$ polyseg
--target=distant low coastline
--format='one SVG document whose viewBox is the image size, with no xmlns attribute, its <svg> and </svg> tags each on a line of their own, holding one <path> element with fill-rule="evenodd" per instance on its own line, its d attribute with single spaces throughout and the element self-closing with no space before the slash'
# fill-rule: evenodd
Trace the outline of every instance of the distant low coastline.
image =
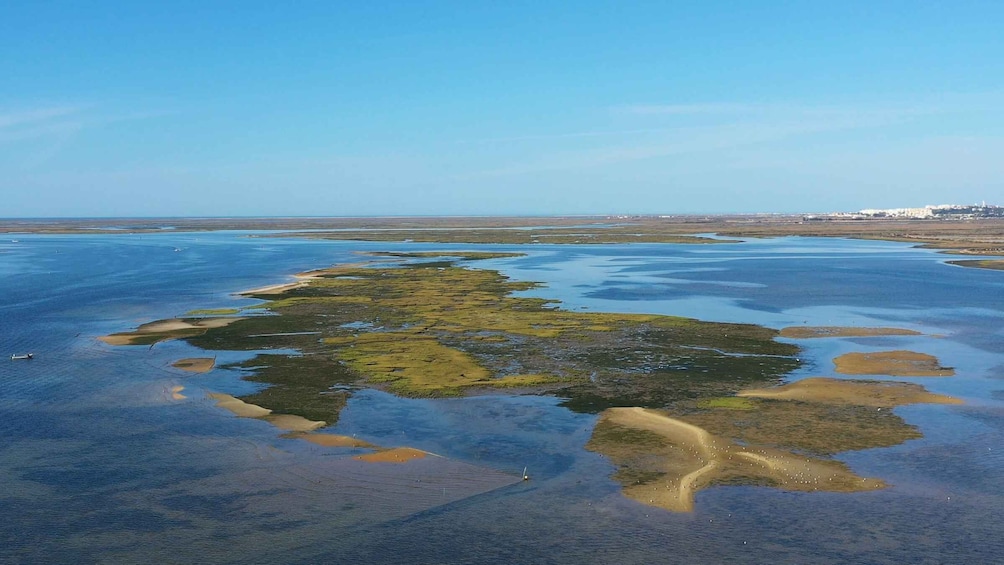
<svg viewBox="0 0 1004 565">
<path fill-rule="evenodd" d="M 952 254 L 994 256 L 1004 256 L 1004 218 L 940 219 L 936 218 L 815 216 L 772 214 L 749 215 L 634 215 L 487 217 L 260 218 L 18 219 L 0 220 L 0 234 L 143 234 L 235 230 L 272 232 L 258 237 L 289 237 L 359 241 L 492 244 L 720 243 L 733 238 L 801 236 L 812 237 L 836 237 L 906 242 Z M 984 261 L 959 261 L 954 264 L 968 267 L 998 268 Z"/>
</svg>

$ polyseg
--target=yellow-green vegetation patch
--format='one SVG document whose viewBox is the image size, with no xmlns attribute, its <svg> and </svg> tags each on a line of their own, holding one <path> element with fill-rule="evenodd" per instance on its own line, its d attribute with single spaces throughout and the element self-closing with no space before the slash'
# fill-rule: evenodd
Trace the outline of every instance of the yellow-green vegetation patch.
<svg viewBox="0 0 1004 565">
<path fill-rule="evenodd" d="M 560 378 L 553 375 L 541 374 L 522 374 L 520 375 L 510 375 L 498 378 L 472 383 L 472 386 L 490 386 L 500 388 L 511 388 L 534 387 L 563 382 L 567 382 L 567 379 Z"/>
<path fill-rule="evenodd" d="M 897 445 L 907 440 L 921 437 L 920 431 L 906 423 L 891 410 L 877 410 L 873 406 L 850 404 L 837 404 L 822 402 L 764 399 L 755 399 L 756 410 L 744 410 L 701 406 L 699 401 L 693 409 L 683 402 L 673 407 L 674 415 L 681 420 L 706 430 L 710 433 L 730 438 L 747 445 L 759 445 L 820 455 L 831 455 L 839 452 Z"/>
<path fill-rule="evenodd" d="M 392 391 L 410 395 L 436 395 L 445 396 L 461 394 L 459 389 L 479 381 L 487 381 L 491 373 L 476 363 L 472 357 L 456 349 L 443 346 L 434 337 L 398 332 L 362 334 L 338 352 L 339 357 L 355 370 L 374 383 L 387 383 Z"/>
<path fill-rule="evenodd" d="M 748 398 L 736 397 L 719 397 L 699 400 L 697 404 L 698 408 L 715 409 L 742 410 L 751 410 L 756 408 L 756 403 Z"/>
<path fill-rule="evenodd" d="M 372 302 L 374 298 L 366 296 L 327 296 L 323 297 L 295 297 L 272 300 L 260 306 L 272 310 L 276 310 L 300 304 L 317 305 L 326 303 L 333 307 L 344 304 L 363 304 Z"/>
</svg>

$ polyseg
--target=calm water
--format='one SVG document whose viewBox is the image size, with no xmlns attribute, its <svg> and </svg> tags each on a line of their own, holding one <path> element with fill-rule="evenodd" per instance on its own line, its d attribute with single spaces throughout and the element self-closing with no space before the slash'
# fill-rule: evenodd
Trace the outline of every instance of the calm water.
<svg viewBox="0 0 1004 565">
<path fill-rule="evenodd" d="M 444 456 L 410 464 L 407 471 L 355 464 L 341 451 L 283 438 L 266 422 L 235 418 L 206 398 L 207 392 L 248 393 L 254 387 L 224 368 L 202 375 L 182 374 L 169 363 L 200 352 L 177 341 L 149 347 L 109 347 L 94 338 L 194 309 L 251 305 L 254 301 L 231 296 L 233 291 L 280 282 L 299 271 L 357 259 L 359 250 L 442 249 L 452 246 L 258 239 L 230 233 L 91 236 L 16 236 L 0 241 L 0 507 L 0 562 L 607 563 L 788 562 L 797 563 L 990 563 L 1004 560 L 1004 273 L 944 265 L 946 256 L 893 243 L 793 238 L 718 245 L 483 246 L 479 248 L 525 251 L 526 257 L 485 262 L 515 278 L 548 283 L 530 294 L 562 299 L 567 308 L 597 311 L 648 312 L 769 325 L 886 325 L 920 330 L 926 336 L 808 341 L 803 357 L 808 365 L 793 376 L 833 376 L 832 357 L 848 351 L 910 349 L 930 353 L 957 370 L 957 377 L 912 380 L 967 401 L 965 406 L 910 406 L 896 411 L 926 436 L 896 447 L 847 453 L 839 457 L 862 476 L 879 477 L 894 485 L 887 490 L 856 494 L 807 494 L 752 487 L 718 487 L 699 492 L 694 514 L 672 514 L 620 497 L 606 459 L 584 450 L 596 416 L 567 411 L 557 398 L 499 396 L 443 400 L 407 400 L 370 390 L 356 393 L 331 432 L 358 436 L 376 444 L 415 446 Z M 7 362 L 7 355 L 31 351 L 37 356 L 32 362 Z M 515 477 L 526 465 L 534 479 L 526 484 Z M 172 399 L 170 390 L 183 385 L 185 400 Z M 236 353 L 220 355 L 220 361 L 244 359 Z"/>
</svg>

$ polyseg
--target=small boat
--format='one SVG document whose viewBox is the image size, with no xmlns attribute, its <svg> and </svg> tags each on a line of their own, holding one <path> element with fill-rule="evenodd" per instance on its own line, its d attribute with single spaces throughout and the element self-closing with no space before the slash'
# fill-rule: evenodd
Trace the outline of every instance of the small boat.
<svg viewBox="0 0 1004 565">
<path fill-rule="evenodd" d="M 33 355 L 32 353 L 28 353 L 26 354 L 20 355 L 12 354 L 11 356 L 11 360 L 29 360 L 33 359 Z"/>
</svg>

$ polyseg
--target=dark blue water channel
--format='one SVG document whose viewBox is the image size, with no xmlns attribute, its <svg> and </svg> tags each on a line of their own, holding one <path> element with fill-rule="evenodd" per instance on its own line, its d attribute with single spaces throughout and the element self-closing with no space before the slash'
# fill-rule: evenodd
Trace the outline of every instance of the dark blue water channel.
<svg viewBox="0 0 1004 565">
<path fill-rule="evenodd" d="M 0 509 L 0 561 L 15 563 L 229 562 L 378 563 L 900 563 L 998 563 L 1004 556 L 1004 308 L 1004 273 L 946 265 L 947 256 L 894 243 L 802 238 L 767 239 L 716 245 L 494 246 L 366 243 L 254 238 L 245 232 L 18 236 L 0 240 Z M 442 400 L 408 400 L 375 391 L 358 391 L 330 431 L 385 445 L 407 445 L 444 456 L 427 475 L 357 473 L 342 452 L 283 437 L 266 422 L 233 417 L 206 396 L 209 392 L 246 393 L 254 388 L 231 369 L 191 375 L 170 367 L 172 361 L 201 353 L 182 342 L 111 348 L 96 337 L 197 309 L 248 306 L 234 291 L 283 282 L 300 271 L 359 259 L 358 250 L 517 249 L 527 256 L 482 263 L 519 279 L 546 283 L 528 294 L 560 299 L 568 309 L 669 314 L 776 327 L 804 324 L 890 326 L 919 330 L 921 336 L 806 341 L 805 367 L 791 377 L 834 376 L 832 358 L 847 351 L 909 349 L 932 354 L 957 371 L 955 378 L 907 379 L 967 401 L 963 406 L 917 405 L 896 410 L 925 437 L 892 448 L 846 453 L 839 457 L 862 476 L 881 477 L 891 488 L 860 494 L 794 493 L 758 487 L 716 487 L 698 493 L 694 513 L 676 514 L 638 504 L 620 495 L 607 459 L 585 450 L 596 416 L 571 412 L 553 397 L 497 396 Z M 33 361 L 7 361 L 10 354 L 30 352 Z M 247 353 L 221 353 L 219 361 L 246 359 Z M 527 465 L 533 481 L 511 481 Z"/>
</svg>

